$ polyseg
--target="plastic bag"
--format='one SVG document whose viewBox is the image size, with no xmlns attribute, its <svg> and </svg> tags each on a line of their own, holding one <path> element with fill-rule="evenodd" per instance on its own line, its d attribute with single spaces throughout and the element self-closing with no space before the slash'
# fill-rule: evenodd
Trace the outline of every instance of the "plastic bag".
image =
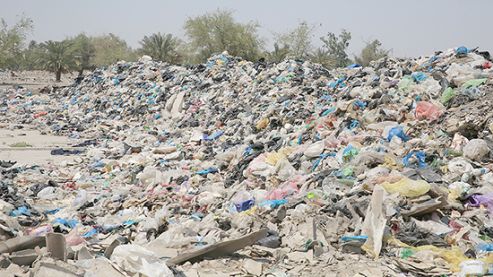
<svg viewBox="0 0 493 277">
<path fill-rule="evenodd" d="M 359 154 L 359 149 L 352 146 L 353 145 L 348 145 L 343 151 L 342 155 L 343 161 L 347 161 L 345 162 L 352 160 L 352 158 L 353 158 Z"/>
<path fill-rule="evenodd" d="M 461 86 L 462 89 L 475 88 L 482 84 L 483 84 L 488 80 L 485 78 L 483 79 L 473 79 L 466 82 Z"/>
<path fill-rule="evenodd" d="M 416 83 L 420 83 L 426 80 L 427 78 L 426 74 L 422 72 L 413 72 L 411 76 Z"/>
<path fill-rule="evenodd" d="M 487 207 L 487 208 L 490 213 L 493 213 L 493 193 L 489 193 L 491 194 L 481 195 L 477 194 L 473 195 L 470 196 L 466 205 L 468 206 L 475 207 L 483 206 Z"/>
<path fill-rule="evenodd" d="M 410 139 L 405 133 L 402 126 L 395 126 L 397 127 L 393 127 L 389 132 L 386 140 L 390 142 L 394 136 L 398 137 L 399 138 L 403 141 L 405 142 L 409 140 Z"/>
<path fill-rule="evenodd" d="M 421 120 L 425 119 L 431 122 L 435 121 L 443 114 L 443 110 L 442 110 L 437 106 L 432 103 L 424 101 L 419 101 L 416 107 L 415 113 L 417 120 Z"/>
<path fill-rule="evenodd" d="M 464 46 L 461 46 L 455 49 L 455 53 L 458 55 L 467 55 L 465 54 L 469 53 L 469 49 L 468 48 Z"/>
<path fill-rule="evenodd" d="M 412 151 L 406 155 L 403 159 L 402 161 L 404 165 L 404 166 L 408 167 L 410 164 L 410 159 L 414 156 L 416 159 L 419 168 L 423 168 L 427 166 L 425 159 L 426 157 L 425 152 L 421 151 Z"/>
<path fill-rule="evenodd" d="M 373 191 L 373 192 L 370 204 L 368 207 L 365 218 L 362 228 L 362 235 L 366 235 L 368 238 L 362 248 L 366 252 L 374 258 L 378 257 L 380 253 L 382 246 L 382 242 L 387 220 L 385 216 L 384 201 L 385 193 L 381 186 L 376 186 Z"/>
<path fill-rule="evenodd" d="M 417 197 L 426 194 L 431 188 L 430 184 L 425 181 L 421 180 L 414 180 L 404 177 L 399 181 L 392 183 L 384 182 L 386 183 L 381 184 L 384 189 L 389 193 L 393 194 L 394 193 L 398 193 L 403 196 L 410 197 Z"/>
<path fill-rule="evenodd" d="M 409 91 L 413 82 L 413 79 L 409 76 L 405 76 L 399 81 L 398 86 L 398 88 L 402 91 L 407 92 Z"/>
<path fill-rule="evenodd" d="M 444 90 L 441 96 L 441 100 L 440 100 L 442 104 L 445 104 L 449 102 L 450 100 L 454 98 L 456 94 L 453 88 L 448 87 L 448 88 Z"/>
<path fill-rule="evenodd" d="M 464 157 L 471 159 L 471 160 L 480 161 L 490 152 L 490 150 L 485 140 L 479 139 L 471 139 L 463 148 Z"/>
<path fill-rule="evenodd" d="M 306 157 L 311 158 L 318 157 L 324 150 L 325 146 L 324 141 L 319 141 L 310 145 L 305 149 L 304 154 Z"/>
</svg>

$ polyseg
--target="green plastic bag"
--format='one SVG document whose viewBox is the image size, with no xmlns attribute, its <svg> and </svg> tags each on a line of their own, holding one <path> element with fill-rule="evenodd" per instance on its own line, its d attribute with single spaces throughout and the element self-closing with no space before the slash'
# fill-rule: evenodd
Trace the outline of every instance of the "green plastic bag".
<svg viewBox="0 0 493 277">
<path fill-rule="evenodd" d="M 481 79 L 476 79 L 470 80 L 464 83 L 461 88 L 463 89 L 472 88 L 478 87 L 479 85 L 483 84 L 488 80 L 485 78 Z"/>
<path fill-rule="evenodd" d="M 456 94 L 453 88 L 447 87 L 449 88 L 445 89 L 441 96 L 441 103 L 444 104 L 448 103 L 450 100 L 454 98 Z"/>
<path fill-rule="evenodd" d="M 410 76 L 404 76 L 400 81 L 398 84 L 398 88 L 402 91 L 406 92 L 410 90 L 410 88 L 414 81 L 413 80 Z"/>
</svg>

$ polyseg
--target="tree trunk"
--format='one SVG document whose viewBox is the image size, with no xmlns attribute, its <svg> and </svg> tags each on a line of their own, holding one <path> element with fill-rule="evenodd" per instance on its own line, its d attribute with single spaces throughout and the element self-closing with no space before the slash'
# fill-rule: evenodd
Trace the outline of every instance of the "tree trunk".
<svg viewBox="0 0 493 277">
<path fill-rule="evenodd" d="M 59 69 L 55 72 L 56 76 L 56 82 L 60 82 L 61 81 L 61 77 L 62 71 L 63 70 Z"/>
<path fill-rule="evenodd" d="M 84 75 L 83 74 L 84 68 L 80 68 L 78 72 L 78 76 L 80 77 Z"/>
</svg>

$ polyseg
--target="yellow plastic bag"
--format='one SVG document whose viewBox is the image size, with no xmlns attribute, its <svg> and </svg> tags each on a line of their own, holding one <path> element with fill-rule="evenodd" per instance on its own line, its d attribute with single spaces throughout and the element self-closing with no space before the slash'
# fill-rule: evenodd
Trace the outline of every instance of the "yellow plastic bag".
<svg viewBox="0 0 493 277">
<path fill-rule="evenodd" d="M 290 154 L 293 152 L 293 148 L 289 147 L 286 147 L 281 149 L 276 152 L 271 152 L 266 154 L 265 162 L 270 165 L 275 166 L 278 162 L 280 160 L 285 158 Z"/>
<path fill-rule="evenodd" d="M 449 266 L 451 271 L 456 272 L 460 272 L 460 263 L 464 261 L 469 260 L 464 254 L 460 248 L 456 246 L 452 246 L 450 249 L 440 248 L 432 245 L 428 245 L 413 247 L 404 243 L 393 237 L 386 241 L 389 244 L 396 245 L 394 246 L 405 248 L 410 248 L 413 252 L 426 251 L 426 250 L 431 251 L 437 256 L 441 257 L 443 259 L 447 262 Z M 488 256 L 482 259 L 485 262 L 489 262 L 493 256 Z"/>
<path fill-rule="evenodd" d="M 400 180 L 394 183 L 384 182 L 386 183 L 381 184 L 387 192 L 392 194 L 394 193 L 398 193 L 403 196 L 410 197 L 417 197 L 426 194 L 431 188 L 430 184 L 425 181 L 421 180 L 413 180 L 405 177 Z"/>
<path fill-rule="evenodd" d="M 268 125 L 269 123 L 269 119 L 267 118 L 263 118 L 259 120 L 256 124 L 256 129 L 259 130 L 265 129 Z"/>
</svg>

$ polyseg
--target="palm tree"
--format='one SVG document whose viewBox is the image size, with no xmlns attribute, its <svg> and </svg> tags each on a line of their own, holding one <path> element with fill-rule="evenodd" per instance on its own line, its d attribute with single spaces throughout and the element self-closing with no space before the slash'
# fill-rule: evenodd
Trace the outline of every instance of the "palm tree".
<svg viewBox="0 0 493 277">
<path fill-rule="evenodd" d="M 327 50 L 319 47 L 310 55 L 310 60 L 315 63 L 319 63 L 327 69 L 331 69 L 335 68 L 335 63 L 336 63 Z"/>
<path fill-rule="evenodd" d="M 171 34 L 167 34 L 155 33 L 150 36 L 146 36 L 140 41 L 141 47 L 140 51 L 142 55 L 147 55 L 151 56 L 155 60 L 163 61 L 171 63 L 175 63 L 179 62 L 181 58 L 177 50 L 181 43 L 179 39 L 175 37 Z"/>
<path fill-rule="evenodd" d="M 75 60 L 72 44 L 67 41 L 50 41 L 43 43 L 43 47 L 44 51 L 42 59 L 42 63 L 45 69 L 55 73 L 57 83 L 60 82 L 62 73 L 74 68 Z"/>
</svg>

